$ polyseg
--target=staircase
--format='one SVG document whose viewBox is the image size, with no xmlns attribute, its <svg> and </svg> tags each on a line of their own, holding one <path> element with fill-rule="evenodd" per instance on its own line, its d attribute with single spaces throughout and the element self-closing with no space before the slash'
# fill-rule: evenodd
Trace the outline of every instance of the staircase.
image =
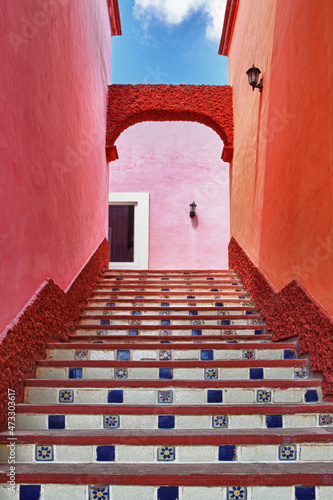
<svg viewBox="0 0 333 500">
<path fill-rule="evenodd" d="M 298 359 L 296 341 L 274 343 L 237 277 L 232 271 L 115 271 L 109 270 L 99 283 L 75 331 L 67 343 L 48 343 L 46 359 L 37 363 L 36 378 L 26 380 L 25 402 L 16 406 L 16 428 L 13 436 L 8 433 L 1 434 L 0 500 L 128 500 L 133 497 L 139 500 L 262 500 L 333 500 L 333 446 L 332 442 L 333 404 L 323 402 L 320 379 L 310 371 L 307 359 Z M 9 443 L 13 443 L 16 461 L 15 477 L 16 494 L 7 483 Z"/>
</svg>

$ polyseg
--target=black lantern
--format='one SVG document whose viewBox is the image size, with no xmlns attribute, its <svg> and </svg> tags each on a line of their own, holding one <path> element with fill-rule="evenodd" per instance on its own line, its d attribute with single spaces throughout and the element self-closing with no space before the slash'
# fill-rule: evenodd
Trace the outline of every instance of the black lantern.
<svg viewBox="0 0 333 500">
<path fill-rule="evenodd" d="M 259 77 L 259 76 L 261 72 L 258 68 L 253 65 L 246 73 L 248 76 L 249 84 L 252 88 L 253 92 L 255 88 L 259 88 L 259 92 L 262 92 L 262 85 L 263 79 L 260 79 L 260 81 L 258 85 Z"/>
<path fill-rule="evenodd" d="M 194 201 L 189 205 L 190 207 L 190 212 L 189 214 L 190 218 L 196 217 L 195 216 L 195 211 L 197 206 Z"/>
</svg>

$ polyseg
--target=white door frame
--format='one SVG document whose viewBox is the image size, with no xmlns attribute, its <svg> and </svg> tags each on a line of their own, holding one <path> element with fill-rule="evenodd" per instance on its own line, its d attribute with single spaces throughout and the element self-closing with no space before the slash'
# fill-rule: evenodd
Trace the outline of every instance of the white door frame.
<svg viewBox="0 0 333 500">
<path fill-rule="evenodd" d="M 134 262 L 109 262 L 109 269 L 148 269 L 149 257 L 149 253 L 148 249 L 149 245 L 149 193 L 109 193 L 109 205 L 134 205 Z"/>
</svg>

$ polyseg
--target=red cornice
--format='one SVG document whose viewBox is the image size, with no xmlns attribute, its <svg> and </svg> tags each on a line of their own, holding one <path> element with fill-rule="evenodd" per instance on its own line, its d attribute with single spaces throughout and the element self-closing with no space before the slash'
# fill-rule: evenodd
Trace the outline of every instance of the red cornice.
<svg viewBox="0 0 333 500">
<path fill-rule="evenodd" d="M 218 53 L 221 55 L 228 56 L 231 39 L 236 18 L 239 0 L 227 0 L 227 3 L 225 13 L 223 29 Z"/>
<path fill-rule="evenodd" d="M 107 3 L 110 21 L 111 31 L 111 36 L 118 36 L 122 35 L 119 9 L 118 0 L 107 0 Z"/>
</svg>

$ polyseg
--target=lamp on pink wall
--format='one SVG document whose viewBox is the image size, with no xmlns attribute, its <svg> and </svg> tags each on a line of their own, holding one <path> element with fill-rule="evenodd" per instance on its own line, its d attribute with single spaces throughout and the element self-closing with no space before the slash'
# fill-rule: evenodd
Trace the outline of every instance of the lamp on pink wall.
<svg viewBox="0 0 333 500">
<path fill-rule="evenodd" d="M 194 218 L 196 214 L 195 213 L 196 208 L 197 206 L 194 201 L 189 205 L 190 207 L 190 212 L 189 214 L 190 218 Z"/>
<path fill-rule="evenodd" d="M 259 78 L 259 76 L 261 72 L 258 68 L 253 65 L 246 73 L 248 76 L 249 84 L 252 88 L 253 92 L 255 88 L 258 88 L 260 93 L 262 90 L 263 84 L 262 86 L 263 79 L 261 78 L 259 83 L 258 84 Z"/>
</svg>

